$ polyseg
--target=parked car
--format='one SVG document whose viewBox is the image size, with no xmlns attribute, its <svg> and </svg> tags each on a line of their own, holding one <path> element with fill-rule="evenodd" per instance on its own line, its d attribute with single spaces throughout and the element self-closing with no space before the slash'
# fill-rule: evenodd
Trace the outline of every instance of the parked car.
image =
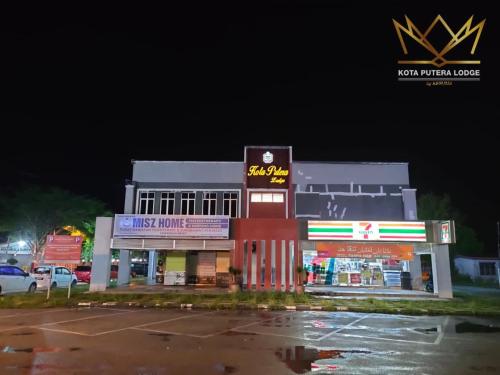
<svg viewBox="0 0 500 375">
<path fill-rule="evenodd" d="M 36 280 L 28 273 L 24 271 L 18 267 L 11 265 L 4 264 L 0 264 L 0 294 L 12 293 L 19 292 L 27 292 L 32 293 L 36 291 L 37 285 Z"/>
<path fill-rule="evenodd" d="M 77 283 L 77 276 L 65 267 L 52 265 L 42 265 L 44 266 L 39 266 L 34 269 L 31 276 L 35 278 L 37 285 L 38 289 L 47 289 L 50 282 L 51 289 L 53 288 L 62 287 L 67 288 L 70 283 L 73 288 Z"/>
<path fill-rule="evenodd" d="M 86 265 L 84 266 L 77 266 L 75 270 L 75 274 L 77 278 L 78 281 L 81 282 L 90 283 L 91 275 L 91 266 Z M 118 265 L 111 265 L 110 270 L 110 279 L 117 279 L 118 277 Z M 135 276 L 131 267 L 131 274 L 134 278 Z"/>
<path fill-rule="evenodd" d="M 77 281 L 81 282 L 90 283 L 91 271 L 91 266 L 86 265 L 82 265 L 76 267 L 74 272 L 77 278 Z"/>
</svg>

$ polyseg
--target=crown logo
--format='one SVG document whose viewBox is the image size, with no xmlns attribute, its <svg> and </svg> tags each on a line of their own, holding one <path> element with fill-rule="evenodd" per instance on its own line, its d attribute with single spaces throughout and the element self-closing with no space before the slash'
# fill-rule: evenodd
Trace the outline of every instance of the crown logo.
<svg viewBox="0 0 500 375">
<path fill-rule="evenodd" d="M 470 52 L 471 55 L 474 55 L 476 48 L 486 20 L 484 19 L 471 29 L 474 15 L 468 19 L 458 32 L 454 33 L 443 18 L 439 15 L 436 17 L 426 31 L 422 33 L 409 18 L 405 14 L 406 28 L 394 19 L 393 22 L 403 50 L 404 54 L 408 55 L 408 50 L 403 38 L 402 31 L 434 55 L 433 60 L 399 60 L 398 64 L 430 64 L 439 68 L 448 64 L 480 64 L 480 60 L 447 60 L 444 56 L 469 36 L 476 32 L 476 37 Z M 442 24 L 451 37 L 450 41 L 439 51 L 429 42 L 427 38 L 430 33 L 439 21 Z"/>
</svg>

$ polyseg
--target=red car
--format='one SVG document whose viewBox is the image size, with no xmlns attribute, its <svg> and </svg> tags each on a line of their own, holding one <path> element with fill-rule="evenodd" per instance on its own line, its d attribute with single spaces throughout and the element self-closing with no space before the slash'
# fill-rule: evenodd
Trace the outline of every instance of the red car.
<svg viewBox="0 0 500 375">
<path fill-rule="evenodd" d="M 80 282 L 90 283 L 91 271 L 91 266 L 77 266 L 74 271 L 75 274 L 79 283 Z"/>
<path fill-rule="evenodd" d="M 77 266 L 74 271 L 78 281 L 81 282 L 90 283 L 91 275 L 91 266 Z M 110 279 L 117 279 L 118 277 L 118 265 L 111 265 L 110 274 Z"/>
</svg>

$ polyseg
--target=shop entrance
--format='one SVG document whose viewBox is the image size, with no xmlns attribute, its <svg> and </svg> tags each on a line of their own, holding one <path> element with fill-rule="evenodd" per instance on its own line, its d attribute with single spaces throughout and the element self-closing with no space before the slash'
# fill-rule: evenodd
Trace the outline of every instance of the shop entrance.
<svg viewBox="0 0 500 375">
<path fill-rule="evenodd" d="M 376 258 L 334 258 L 318 256 L 315 251 L 303 251 L 303 263 L 307 276 L 307 285 L 353 286 L 354 287 L 360 286 L 375 287 L 402 287 L 402 278 L 408 270 L 408 262 L 403 260 L 386 259 Z"/>
<path fill-rule="evenodd" d="M 193 285 L 216 286 L 227 287 L 229 284 L 229 276 L 230 255 L 229 251 L 181 251 L 166 250 L 157 252 L 156 283 L 170 286 L 179 285 Z"/>
</svg>

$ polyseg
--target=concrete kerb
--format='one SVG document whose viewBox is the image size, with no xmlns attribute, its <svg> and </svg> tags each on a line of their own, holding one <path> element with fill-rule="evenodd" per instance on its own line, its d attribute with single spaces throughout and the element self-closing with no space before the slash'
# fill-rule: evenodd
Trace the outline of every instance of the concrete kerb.
<svg viewBox="0 0 500 375">
<path fill-rule="evenodd" d="M 275 305 L 261 304 L 255 305 L 247 303 L 239 303 L 235 304 L 226 302 L 220 303 L 206 303 L 190 304 L 170 302 L 143 304 L 137 301 L 119 302 L 114 301 L 104 302 L 92 302 L 79 302 L 76 307 L 89 307 L 112 308 L 120 307 L 125 308 L 130 307 L 157 308 L 171 308 L 191 310 L 191 309 L 202 310 L 226 310 L 230 309 L 243 310 L 275 310 L 298 311 L 321 311 L 325 310 L 322 306 L 314 305 L 307 305 L 303 304 L 299 305 L 290 305 L 286 306 L 282 305 Z M 345 311 L 349 310 L 345 307 L 337 306 L 338 310 Z"/>
</svg>

